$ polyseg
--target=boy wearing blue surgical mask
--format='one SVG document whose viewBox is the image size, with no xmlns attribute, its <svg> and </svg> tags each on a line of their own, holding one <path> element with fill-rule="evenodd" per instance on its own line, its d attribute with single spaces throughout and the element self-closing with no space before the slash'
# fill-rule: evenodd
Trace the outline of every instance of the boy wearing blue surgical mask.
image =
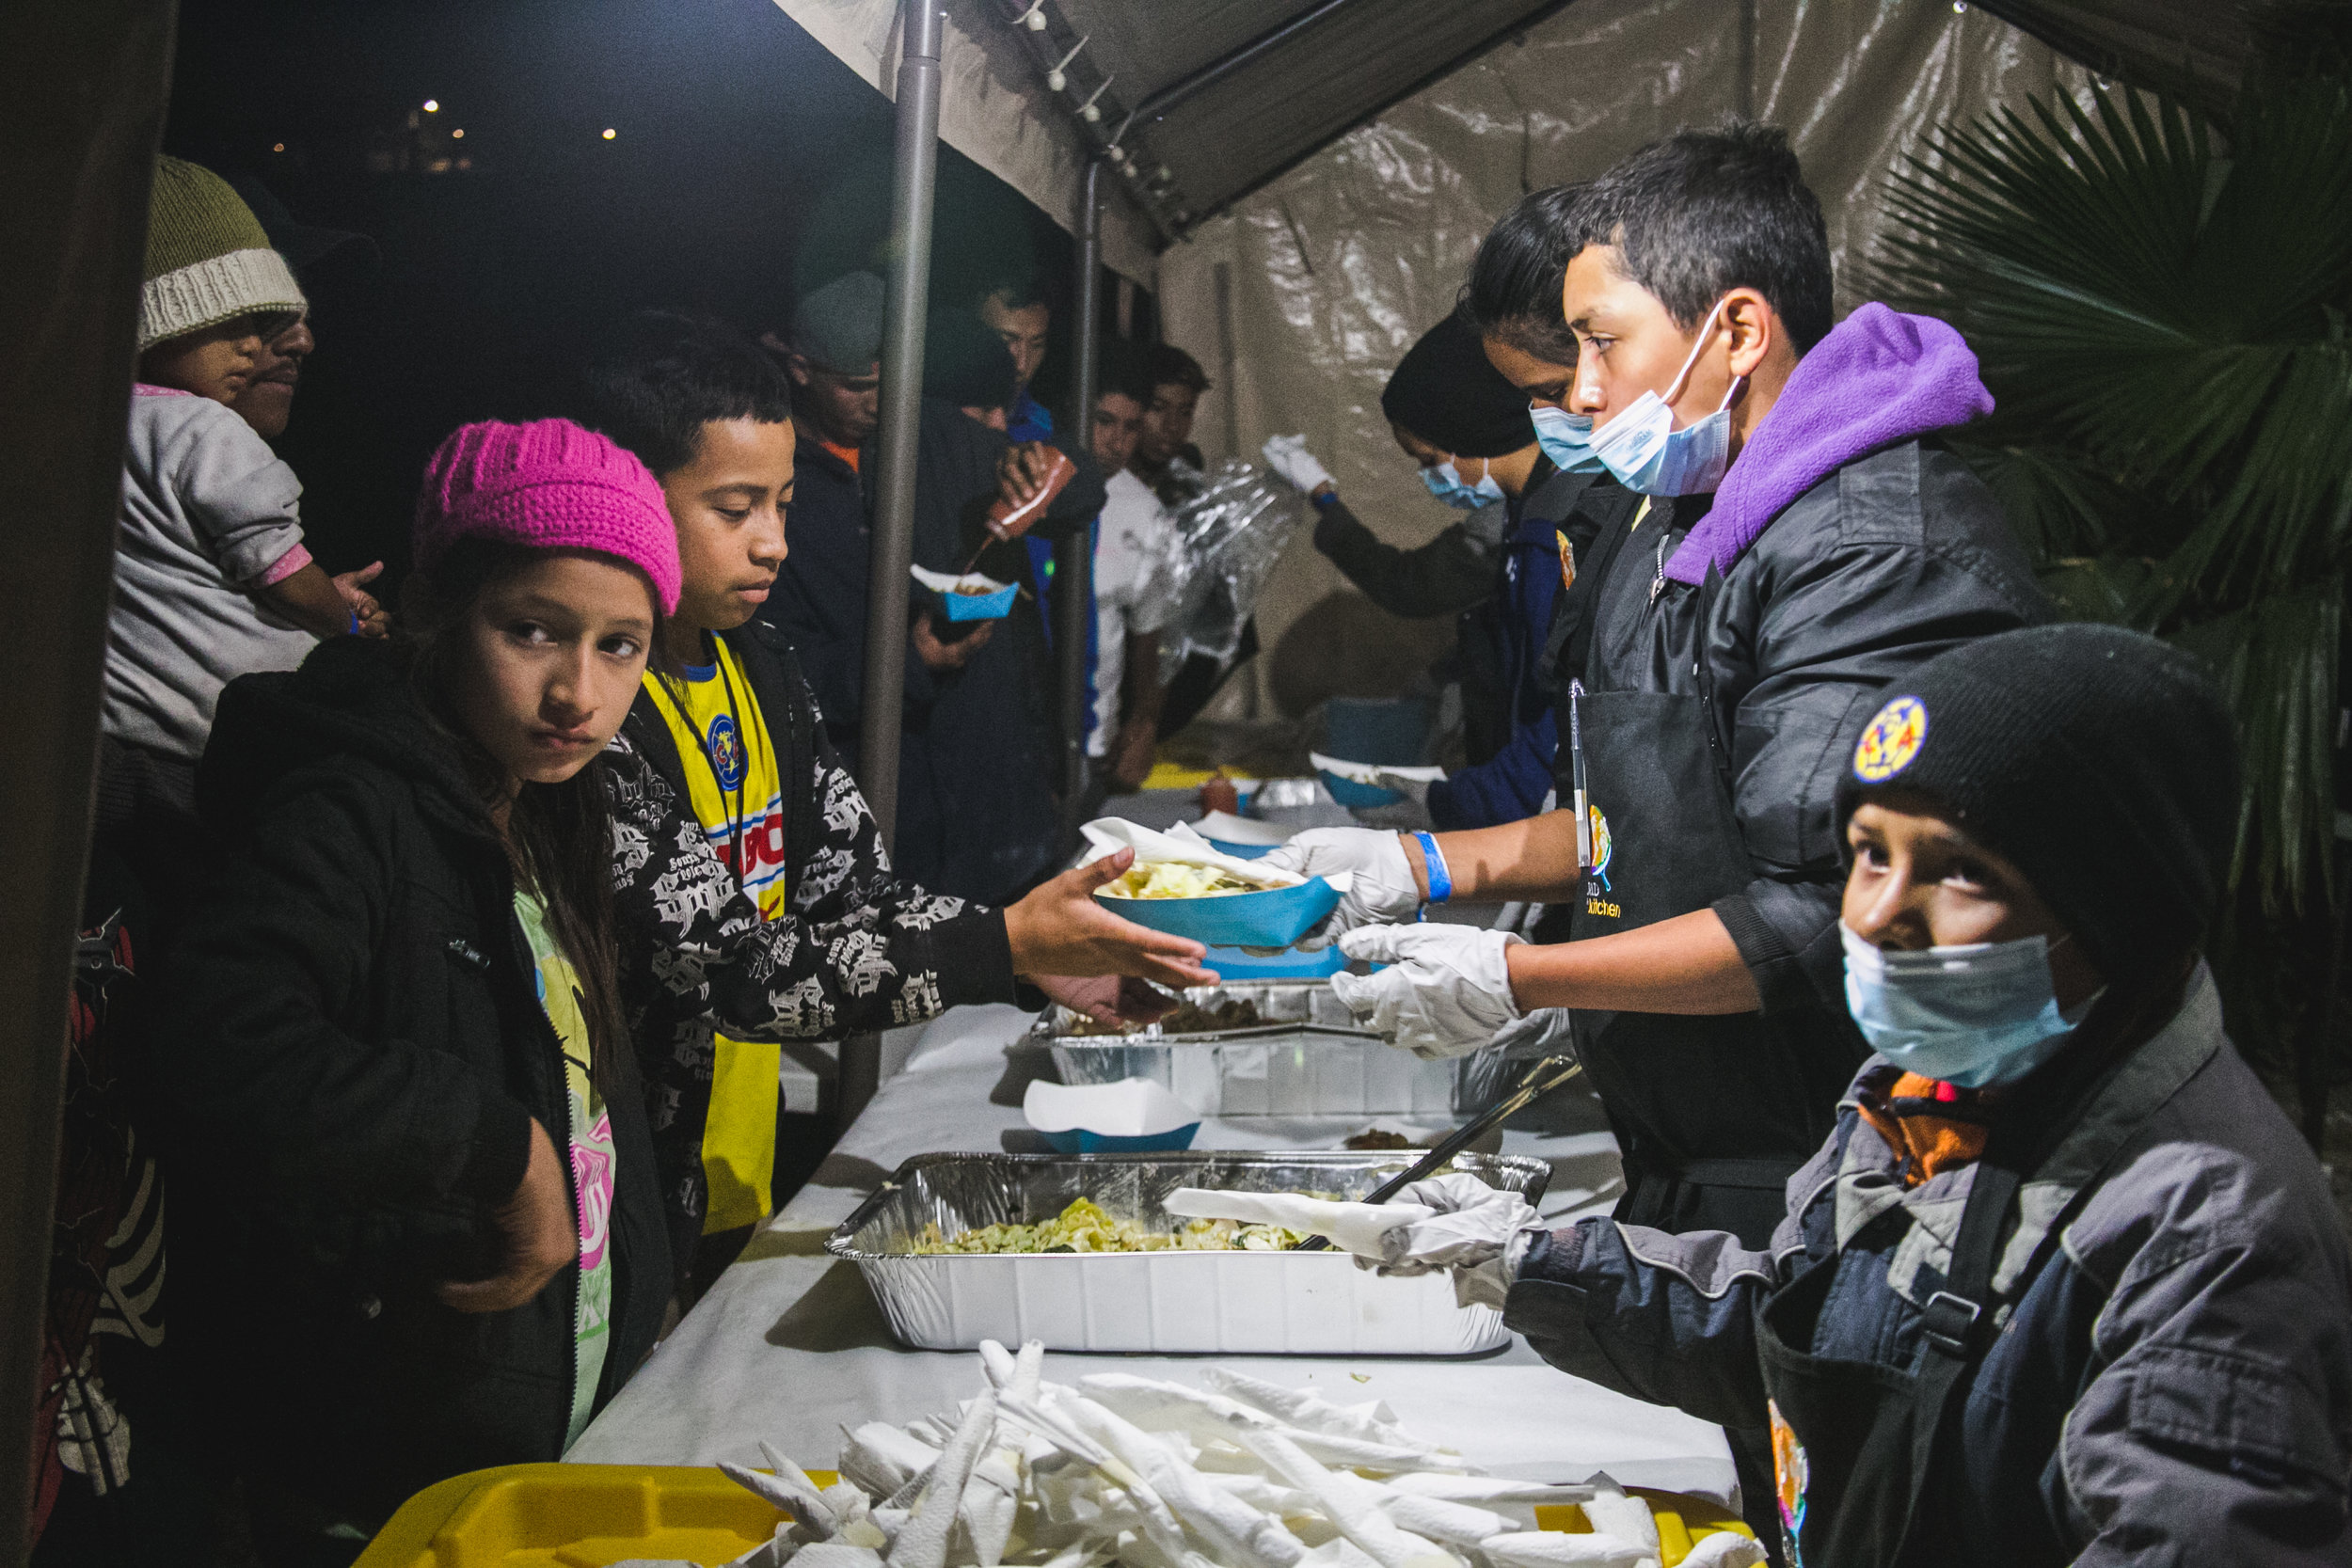
<svg viewBox="0 0 2352 1568">
<path fill-rule="evenodd" d="M 1874 711 L 1883 688 L 1953 644 L 2044 619 L 2047 605 L 1993 495 L 1934 436 L 1991 406 L 1967 347 L 1946 324 L 1868 304 L 1835 325 L 1825 222 L 1782 132 L 1738 123 L 1655 143 L 1578 192 L 1537 192 L 1489 238 L 1470 290 L 1489 360 L 1531 395 L 1554 393 L 1574 430 L 1545 444 L 1563 468 L 1599 467 L 1643 500 L 1623 525 L 1597 534 L 1559 612 L 1556 795 L 1563 810 L 1506 826 L 1424 837 L 1333 829 L 1303 832 L 1268 863 L 1301 873 L 1354 873 L 1334 925 L 1350 955 L 1390 967 L 1338 985 L 1390 1038 L 1427 1055 L 1466 1053 L 1537 1007 L 1571 1008 L 1578 1046 L 1625 1158 L 1624 1220 L 1668 1229 L 1727 1229 L 1760 1246 L 1777 1221 L 1779 1186 L 1825 1135 L 1863 1047 L 1843 1009 L 1833 739 Z M 1538 899 L 1565 913 L 1565 940 L 1528 943 L 1465 925 L 1412 922 L 1424 901 Z M 1516 346 L 1531 287 L 1558 286 L 1554 325 L 1574 330 L 1572 365 Z"/>
<path fill-rule="evenodd" d="M 1851 861 L 1841 920 L 1851 1015 L 1877 1049 L 1847 1091 L 1830 1138 L 1786 1187 L 1784 1215 L 1768 1246 L 1594 1219 L 1562 1230 L 1443 1180 L 1399 1196 L 1451 1212 L 1385 1237 L 1384 1264 L 1406 1274 L 1451 1265 L 1464 1296 L 1492 1303 L 1555 1366 L 1736 1428 L 1771 1421 L 1779 1525 L 1805 1563 L 2341 1563 L 2348 1558 L 2346 1472 L 2352 1465 L 2352 1265 L 2323 1172 L 2230 1041 L 2198 943 L 2225 883 L 2239 810 L 2234 724 L 2208 677 L 2180 650 L 2111 626 L 2071 625 L 2010 633 L 1947 653 L 1898 684 L 1842 758 L 1838 805 Z"/>
<path fill-rule="evenodd" d="M 1315 546 L 1381 609 L 1407 617 L 1458 613 L 1458 642 L 1451 660 L 1463 692 L 1465 767 L 1435 784 L 1396 780 L 1408 800 L 1359 815 L 1385 827 L 1471 829 L 1538 815 L 1551 787 L 1557 736 L 1544 658 L 1557 602 L 1578 559 L 1602 529 L 1630 514 L 1635 500 L 1600 472 L 1562 472 L 1539 448 L 1525 396 L 1491 365 L 1475 325 L 1454 311 L 1423 335 L 1405 356 L 1384 388 L 1381 404 L 1398 447 L 1416 463 L 1421 482 L 1434 499 L 1465 514 L 1460 522 L 1417 548 L 1387 545 L 1356 518 L 1299 437 L 1277 437 L 1264 448 L 1268 464 L 1310 496 L 1318 511 Z"/>
</svg>

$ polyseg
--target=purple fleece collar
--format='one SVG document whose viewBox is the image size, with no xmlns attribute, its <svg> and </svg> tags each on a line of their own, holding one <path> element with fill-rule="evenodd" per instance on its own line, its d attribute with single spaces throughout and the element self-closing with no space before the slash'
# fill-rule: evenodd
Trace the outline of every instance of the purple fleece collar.
<svg viewBox="0 0 2352 1568">
<path fill-rule="evenodd" d="M 1931 317 L 1899 313 L 1875 301 L 1859 308 L 1801 359 L 1776 403 L 1734 460 L 1708 513 L 1667 562 L 1663 575 L 1683 584 L 1701 585 L 1710 564 L 1725 575 L 1786 507 L 1836 468 L 1873 450 L 1991 413 L 1994 399 L 1979 378 L 1977 360 L 1954 327 Z"/>
</svg>

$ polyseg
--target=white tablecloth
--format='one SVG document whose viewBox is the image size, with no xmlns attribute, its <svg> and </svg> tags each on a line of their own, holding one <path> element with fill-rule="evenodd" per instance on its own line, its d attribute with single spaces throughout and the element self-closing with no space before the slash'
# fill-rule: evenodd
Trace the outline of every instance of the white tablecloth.
<svg viewBox="0 0 2352 1568">
<path fill-rule="evenodd" d="M 574 1462 L 625 1464 L 760 1463 L 756 1444 L 764 1438 L 808 1468 L 833 1466 L 843 1428 L 874 1418 L 898 1422 L 945 1409 L 983 1386 L 977 1355 L 906 1350 L 895 1341 L 855 1266 L 825 1256 L 822 1241 L 906 1157 L 930 1151 L 1028 1147 L 1018 1101 L 1022 1075 L 1005 1048 L 1029 1025 L 1029 1014 L 993 1006 L 956 1009 L 924 1033 L 904 1072 L 887 1081 L 807 1187 L 758 1235 L 565 1457 Z M 1604 1466 L 1620 1482 L 1731 1498 L 1732 1468 L 1720 1429 L 1557 1372 L 1516 1338 L 1508 1349 L 1477 1360 L 1220 1357 L 1268 1381 L 1315 1387 L 1341 1403 L 1385 1398 L 1409 1429 L 1447 1444 L 1497 1475 L 1579 1481 Z M 1555 1174 L 1542 1208 L 1556 1220 L 1607 1209 L 1619 1180 L 1615 1148 L 1594 1106 L 1577 1126 L 1572 1107 L 1566 1129 L 1543 1135 L 1507 1133 L 1504 1148 L 1550 1159 Z M 1245 1120 L 1204 1122 L 1196 1148 L 1333 1148 L 1362 1122 Z M 1197 1383 L 1198 1358 L 1052 1354 L 1047 1375 L 1062 1381 L 1105 1369 Z"/>
</svg>

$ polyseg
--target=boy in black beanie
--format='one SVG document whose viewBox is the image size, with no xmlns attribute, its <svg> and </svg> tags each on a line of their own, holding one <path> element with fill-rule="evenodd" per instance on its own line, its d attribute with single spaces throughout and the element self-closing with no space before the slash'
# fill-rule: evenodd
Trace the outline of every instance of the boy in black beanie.
<svg viewBox="0 0 2352 1568">
<path fill-rule="evenodd" d="M 1788 1560 L 1819 1563 L 2345 1562 L 2347 1474 L 2352 1465 L 2352 1267 L 2322 1172 L 2228 1039 L 2199 943 L 2224 883 L 2239 800 L 2234 728 L 2211 681 L 2178 649 L 2111 626 L 2067 625 L 2009 633 L 1947 652 L 1894 688 L 1852 749 L 1838 803 L 1851 864 L 1842 907 L 1849 1007 L 1878 1053 L 1854 1079 L 1828 1144 L 1787 1184 L 1788 1215 L 1762 1252 L 1719 1231 L 1678 1234 L 1598 1220 L 1547 1232 L 1530 1212 L 1467 1227 L 1465 1212 L 1388 1233 L 1391 1267 L 1454 1266 L 1463 1294 L 1506 1302 L 1506 1321 L 1558 1367 L 1738 1428 L 1770 1419 Z M 1432 1186 L 1400 1199 L 1452 1207 Z"/>
</svg>

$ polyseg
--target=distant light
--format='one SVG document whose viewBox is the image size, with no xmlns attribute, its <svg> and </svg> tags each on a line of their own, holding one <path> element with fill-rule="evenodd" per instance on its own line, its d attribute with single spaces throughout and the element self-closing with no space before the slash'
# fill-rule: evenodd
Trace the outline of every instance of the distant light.
<svg viewBox="0 0 2352 1568">
<path fill-rule="evenodd" d="M 1965 0 L 1954 0 L 1953 8 L 1954 13 L 1964 13 L 1967 8 Z"/>
<path fill-rule="evenodd" d="M 453 130 L 451 134 L 453 139 L 462 139 L 466 134 L 465 130 L 461 128 L 457 128 Z"/>
<path fill-rule="evenodd" d="M 281 153 L 286 150 L 286 144 L 280 142 L 273 144 L 272 151 Z"/>
<path fill-rule="evenodd" d="M 440 106 L 437 100 L 428 99 L 422 103 L 422 109 L 428 113 L 437 112 Z"/>
<path fill-rule="evenodd" d="M 608 127 L 601 132 L 602 139 L 611 140 L 615 138 L 617 135 L 616 129 Z"/>
</svg>

